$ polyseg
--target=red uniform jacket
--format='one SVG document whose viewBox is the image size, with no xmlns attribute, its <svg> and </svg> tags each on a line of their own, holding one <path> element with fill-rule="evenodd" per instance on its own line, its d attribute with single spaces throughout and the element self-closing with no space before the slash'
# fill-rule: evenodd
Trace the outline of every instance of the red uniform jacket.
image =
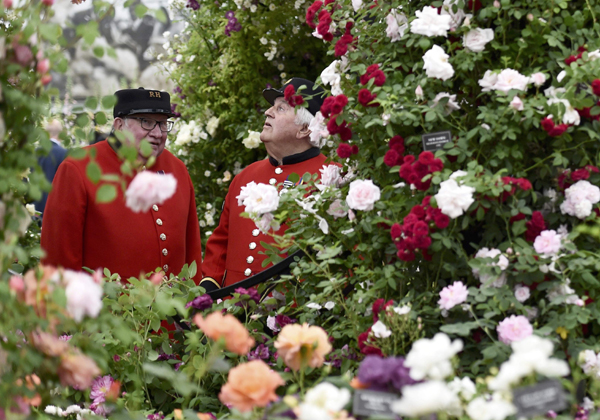
<svg viewBox="0 0 600 420">
<path fill-rule="evenodd" d="M 107 267 L 112 273 L 119 273 L 123 279 L 154 271 L 158 266 L 167 274 L 179 274 L 183 265 L 196 261 L 198 269 L 195 279 L 201 279 L 201 249 L 200 234 L 193 186 L 185 165 L 166 149 L 149 170 L 171 174 L 178 180 L 175 194 L 161 205 L 155 205 L 147 213 L 135 213 L 125 206 L 124 194 L 119 185 L 117 198 L 109 203 L 95 203 L 96 191 L 102 183 L 93 184 L 86 175 L 86 167 L 90 157 L 80 160 L 68 158 L 60 166 L 53 182 L 53 188 L 48 198 L 42 231 L 41 244 L 46 253 L 43 263 L 76 270 L 86 267 L 94 269 Z M 85 148 L 96 151 L 96 161 L 105 173 L 119 173 L 122 162 L 106 140 Z"/>
<path fill-rule="evenodd" d="M 220 287 L 232 285 L 248 277 L 264 270 L 262 263 L 267 257 L 263 254 L 258 254 L 265 251 L 260 242 L 273 243 L 273 238 L 260 232 L 253 220 L 239 216 L 244 210 L 244 206 L 239 206 L 236 198 L 240 193 L 242 187 L 253 181 L 257 183 L 266 183 L 274 185 L 285 182 L 290 174 L 295 173 L 302 177 L 306 172 L 320 174 L 319 170 L 325 165 L 326 157 L 316 148 L 311 148 L 305 152 L 295 155 L 285 157 L 281 166 L 274 158 L 268 158 L 254 163 L 248 166 L 233 179 L 228 191 L 218 226 L 214 231 L 207 242 L 203 264 L 203 273 L 206 279 L 212 279 Z M 284 232 L 282 227 L 278 234 Z"/>
</svg>

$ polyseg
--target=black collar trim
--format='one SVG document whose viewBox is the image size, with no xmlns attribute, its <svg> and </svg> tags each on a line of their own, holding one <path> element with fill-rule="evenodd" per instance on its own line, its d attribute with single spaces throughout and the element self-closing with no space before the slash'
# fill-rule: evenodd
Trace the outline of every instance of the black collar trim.
<svg viewBox="0 0 600 420">
<path fill-rule="evenodd" d="M 307 160 L 311 159 L 320 155 L 320 149 L 316 147 L 312 147 L 312 148 L 300 153 L 284 157 L 282 161 L 282 165 L 288 165 L 300 163 Z M 272 166 L 279 166 L 278 162 L 274 157 L 269 156 L 269 161 Z"/>
</svg>

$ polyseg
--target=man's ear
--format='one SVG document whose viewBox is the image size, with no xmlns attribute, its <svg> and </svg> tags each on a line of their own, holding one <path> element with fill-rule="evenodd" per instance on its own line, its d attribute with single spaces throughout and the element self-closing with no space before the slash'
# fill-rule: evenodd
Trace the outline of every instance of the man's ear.
<svg viewBox="0 0 600 420">
<path fill-rule="evenodd" d="M 118 117 L 114 119 L 113 126 L 115 129 L 116 130 L 122 130 L 123 124 L 124 126 L 124 121 L 122 118 Z"/>
<path fill-rule="evenodd" d="M 305 138 L 310 136 L 311 132 L 311 131 L 308 126 L 308 124 L 304 124 L 297 132 L 296 136 L 298 140 L 299 139 Z"/>
</svg>

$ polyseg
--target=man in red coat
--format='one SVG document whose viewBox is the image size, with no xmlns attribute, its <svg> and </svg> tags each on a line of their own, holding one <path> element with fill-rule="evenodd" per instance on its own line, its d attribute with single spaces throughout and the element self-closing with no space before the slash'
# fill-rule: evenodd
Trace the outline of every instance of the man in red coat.
<svg viewBox="0 0 600 420">
<path fill-rule="evenodd" d="M 260 137 L 268 154 L 267 158 L 249 165 L 233 179 L 228 191 L 219 223 L 207 242 L 203 264 L 204 277 L 200 283 L 208 291 L 234 284 L 248 277 L 263 271 L 262 263 L 267 257 L 259 252 L 265 252 L 260 242 L 273 243 L 272 237 L 264 234 L 257 228 L 253 220 L 239 216 L 244 210 L 244 206 L 240 206 L 236 197 L 240 194 L 241 188 L 252 182 L 275 185 L 292 186 L 289 176 L 294 173 L 302 177 L 306 172 L 319 174 L 327 158 L 315 147 L 310 143 L 310 131 L 308 127 L 323 103 L 323 90 L 307 80 L 294 77 L 280 89 L 266 89 L 262 94 L 272 106 L 265 112 L 266 118 Z M 309 108 L 294 108 L 284 98 L 285 88 L 291 85 L 303 96 Z M 307 89 L 298 90 L 304 84 Z"/>
<path fill-rule="evenodd" d="M 46 253 L 43 263 L 76 270 L 86 267 L 93 269 L 106 268 L 125 279 L 154 271 L 158 267 L 166 274 L 179 274 L 184 264 L 190 264 L 195 261 L 198 268 L 197 279 L 201 279 L 201 241 L 193 186 L 185 165 L 165 148 L 167 134 L 174 124 L 167 119 L 172 115 L 169 93 L 140 88 L 116 91 L 117 103 L 114 109 L 113 130 L 127 131 L 132 134 L 137 147 L 144 138 L 150 143 L 155 161 L 151 167 L 142 169 L 164 174 L 171 174 L 178 180 L 175 194 L 161 204 L 154 204 L 148 212 L 136 213 L 126 207 L 123 191 L 117 186 L 118 195 L 111 203 L 96 203 L 96 193 L 105 181 L 95 184 L 86 175 L 86 168 L 91 156 L 105 174 L 119 174 L 122 161 L 117 153 L 120 143 L 114 136 L 86 148 L 86 158 L 79 160 L 68 158 L 59 167 L 47 202 L 40 244 Z M 148 160 L 140 152 L 139 159 L 143 165 Z M 134 177 L 126 177 L 127 185 Z"/>
</svg>

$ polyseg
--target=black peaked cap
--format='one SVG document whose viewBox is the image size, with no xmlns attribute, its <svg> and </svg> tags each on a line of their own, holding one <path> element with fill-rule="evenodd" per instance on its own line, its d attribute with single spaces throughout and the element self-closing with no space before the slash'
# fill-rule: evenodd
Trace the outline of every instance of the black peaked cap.
<svg viewBox="0 0 600 420">
<path fill-rule="evenodd" d="M 152 114 L 164 114 L 172 117 L 174 115 L 171 109 L 170 96 L 168 92 L 153 90 L 148 90 L 141 87 L 137 89 L 126 89 L 115 92 L 117 102 L 112 113 L 115 118 L 135 114 L 145 113 Z"/>
</svg>

